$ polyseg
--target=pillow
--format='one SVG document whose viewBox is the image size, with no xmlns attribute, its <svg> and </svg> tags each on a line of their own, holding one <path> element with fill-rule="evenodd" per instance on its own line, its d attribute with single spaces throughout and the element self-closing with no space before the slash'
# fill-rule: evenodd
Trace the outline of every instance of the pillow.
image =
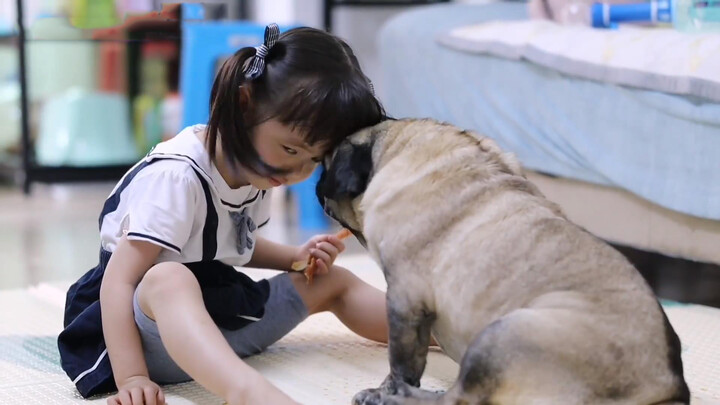
<svg viewBox="0 0 720 405">
<path fill-rule="evenodd" d="M 516 60 L 525 60 L 567 75 L 609 83 L 677 94 L 697 96 L 720 103 L 720 34 L 689 34 L 676 31 L 670 28 L 659 28 L 624 26 L 616 30 L 594 29 L 589 27 L 560 25 L 546 20 L 492 22 L 456 28 L 438 38 L 440 44 L 458 51 L 481 54 Z"/>
</svg>

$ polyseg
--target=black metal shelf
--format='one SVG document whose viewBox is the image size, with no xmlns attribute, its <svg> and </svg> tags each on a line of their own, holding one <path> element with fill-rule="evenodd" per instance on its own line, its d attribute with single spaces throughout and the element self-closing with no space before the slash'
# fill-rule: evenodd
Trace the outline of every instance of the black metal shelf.
<svg viewBox="0 0 720 405">
<path fill-rule="evenodd" d="M 18 35 L 18 55 L 19 67 L 20 99 L 21 115 L 20 119 L 21 123 L 21 162 L 20 167 L 23 185 L 23 190 L 25 194 L 29 194 L 32 177 L 29 171 L 30 167 L 30 150 L 31 146 L 29 120 L 29 108 L 27 75 L 26 64 L 26 36 L 24 24 L 23 0 L 16 0 L 16 11 Z"/>
<path fill-rule="evenodd" d="M 32 43 L 36 42 L 41 43 L 49 43 L 56 42 L 61 43 L 84 42 L 106 43 L 110 42 L 129 43 L 143 43 L 156 42 L 165 40 L 172 41 L 177 41 L 181 39 L 177 36 L 157 36 L 157 37 L 137 39 L 130 38 L 118 39 L 106 39 L 84 38 L 78 39 L 46 38 L 26 39 L 26 43 Z"/>
<path fill-rule="evenodd" d="M 70 166 L 34 166 L 30 168 L 29 173 L 34 182 L 47 183 L 56 183 L 82 181 L 100 181 L 120 179 L 130 168 L 133 164 L 125 164 L 122 165 L 84 166 L 82 167 Z"/>
<path fill-rule="evenodd" d="M 114 165 L 92 166 L 49 166 L 40 164 L 35 160 L 30 128 L 30 111 L 28 99 L 29 94 L 27 80 L 27 45 L 34 43 L 68 43 L 93 42 L 98 43 L 115 42 L 128 44 L 128 57 L 137 59 L 140 52 L 140 44 L 149 42 L 170 41 L 180 42 L 180 33 L 172 30 L 154 29 L 144 29 L 142 36 L 129 35 L 129 38 L 116 38 L 110 37 L 104 38 L 94 37 L 90 35 L 112 35 L 111 31 L 104 34 L 89 31 L 80 38 L 29 38 L 24 23 L 24 11 L 23 0 L 16 0 L 17 14 L 17 34 L 0 37 L 0 44 L 4 41 L 17 43 L 18 50 L 21 122 L 21 151 L 19 155 L 11 156 L 0 156 L 0 176 L 22 184 L 23 190 L 28 195 L 33 183 L 51 183 L 97 181 L 117 181 L 134 163 Z M 132 88 L 132 76 L 130 79 L 129 98 L 136 94 L 138 89 Z M 128 74 L 137 76 L 136 68 L 130 68 Z"/>
</svg>

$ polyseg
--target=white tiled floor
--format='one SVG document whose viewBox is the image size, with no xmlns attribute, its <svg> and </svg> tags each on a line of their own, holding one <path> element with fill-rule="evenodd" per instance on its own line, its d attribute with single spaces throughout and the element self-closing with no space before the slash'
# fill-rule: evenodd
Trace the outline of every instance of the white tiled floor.
<svg viewBox="0 0 720 405">
<path fill-rule="evenodd" d="M 96 261 L 99 242 L 97 218 L 103 201 L 112 188 L 112 184 L 101 184 L 70 186 L 42 186 L 34 187 L 31 197 L 26 197 L 16 188 L 0 188 L 0 289 L 17 288 L 32 285 L 44 281 L 54 281 L 75 278 L 94 265 Z"/>
</svg>

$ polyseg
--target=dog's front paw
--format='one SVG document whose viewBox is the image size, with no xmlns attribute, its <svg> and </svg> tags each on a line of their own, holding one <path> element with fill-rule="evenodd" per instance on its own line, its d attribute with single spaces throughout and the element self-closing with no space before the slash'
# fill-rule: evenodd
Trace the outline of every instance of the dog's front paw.
<svg viewBox="0 0 720 405">
<path fill-rule="evenodd" d="M 382 405 L 383 393 L 380 389 L 367 389 L 358 393 L 353 397 L 352 402 L 353 405 Z"/>
<path fill-rule="evenodd" d="M 391 395 L 398 395 L 403 397 L 407 397 L 411 395 L 411 385 L 395 377 L 391 374 L 392 375 L 388 375 L 379 388 L 383 393 Z"/>
</svg>

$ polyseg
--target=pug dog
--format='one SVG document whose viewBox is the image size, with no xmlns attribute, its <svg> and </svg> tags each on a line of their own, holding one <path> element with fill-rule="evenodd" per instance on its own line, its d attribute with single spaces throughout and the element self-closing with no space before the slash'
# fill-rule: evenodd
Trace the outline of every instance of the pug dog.
<svg viewBox="0 0 720 405">
<path fill-rule="evenodd" d="M 690 395 L 683 373 L 680 342 L 650 287 L 622 254 L 572 222 L 523 175 L 518 160 L 503 151 L 489 138 L 428 119 L 386 121 L 353 134 L 328 155 L 315 192 L 328 215 L 353 232 L 383 270 L 387 283 L 390 373 L 378 388 L 362 391 L 353 397 L 353 404 L 525 404 L 688 404 Z M 444 392 L 429 392 L 419 388 L 432 335 L 446 354 L 461 365 L 456 383 Z"/>
</svg>

